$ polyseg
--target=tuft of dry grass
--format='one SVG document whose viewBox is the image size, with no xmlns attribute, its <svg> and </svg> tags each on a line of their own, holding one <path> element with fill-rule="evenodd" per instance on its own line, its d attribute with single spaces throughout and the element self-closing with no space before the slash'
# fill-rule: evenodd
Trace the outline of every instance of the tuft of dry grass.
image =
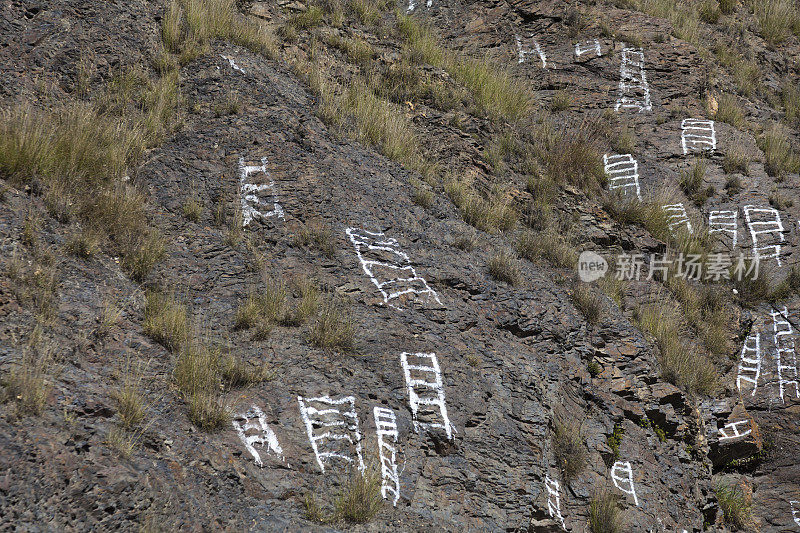
<svg viewBox="0 0 800 533">
<path fill-rule="evenodd" d="M 331 298 L 324 301 L 320 306 L 320 310 L 316 320 L 313 324 L 309 334 L 309 339 L 313 345 L 322 348 L 336 348 L 347 351 L 353 348 L 355 333 L 352 317 L 349 310 L 344 303 Z"/>
<path fill-rule="evenodd" d="M 728 174 L 739 173 L 747 176 L 748 170 L 749 158 L 742 148 L 735 146 L 726 152 L 722 165 L 724 172 Z"/>
<path fill-rule="evenodd" d="M 374 468 L 366 467 L 363 473 L 353 472 L 338 494 L 334 503 L 337 517 L 350 524 L 362 524 L 370 521 L 377 515 L 383 503 L 381 493 L 381 479 L 380 472 Z"/>
<path fill-rule="evenodd" d="M 751 0 L 750 4 L 759 26 L 759 31 L 770 46 L 776 46 L 784 42 L 789 36 L 798 23 L 798 15 L 796 3 L 791 0 Z"/>
<path fill-rule="evenodd" d="M 562 479 L 568 486 L 586 466 L 587 453 L 580 421 L 573 419 L 558 418 L 554 423 L 554 431 L 552 439 L 553 452 L 562 474 Z"/>
<path fill-rule="evenodd" d="M 716 121 L 724 122 L 729 124 L 738 129 L 742 129 L 744 126 L 744 112 L 739 105 L 735 96 L 724 92 L 718 99 L 718 107 L 714 117 Z"/>
<path fill-rule="evenodd" d="M 135 240 L 131 247 L 121 261 L 122 266 L 130 275 L 133 280 L 141 282 L 145 280 L 147 276 L 157 264 L 166 256 L 165 241 L 161 233 L 152 228 L 146 235 Z"/>
<path fill-rule="evenodd" d="M 332 232 L 328 226 L 320 222 L 311 222 L 313 223 L 303 224 L 300 229 L 295 235 L 294 242 L 296 246 L 313 246 L 322 252 L 325 257 L 332 258 L 335 256 L 335 239 Z"/>
<path fill-rule="evenodd" d="M 132 361 L 128 360 L 123 371 L 122 379 L 118 390 L 115 391 L 113 395 L 117 405 L 117 409 L 120 419 L 120 425 L 125 429 L 130 429 L 136 426 L 144 419 L 145 411 L 140 385 L 144 374 L 144 365 L 139 364 L 134 367 Z"/>
<path fill-rule="evenodd" d="M 515 255 L 506 250 L 502 250 L 492 255 L 489 260 L 488 265 L 488 271 L 491 277 L 496 280 L 505 282 L 513 286 L 518 285 L 522 280 L 522 275 L 519 263 Z"/>
<path fill-rule="evenodd" d="M 3 400 L 15 402 L 18 415 L 40 415 L 44 409 L 52 387 L 52 379 L 51 375 L 55 360 L 51 346 L 31 346 L 23 347 L 23 354 L 21 359 L 2 380 L 3 388 Z"/>
<path fill-rule="evenodd" d="M 737 483 L 722 481 L 715 487 L 715 491 L 720 508 L 723 513 L 723 520 L 726 524 L 742 530 L 749 530 L 754 527 L 755 521 L 752 512 L 752 497 L 745 493 L 741 484 Z"/>
<path fill-rule="evenodd" d="M 66 243 L 65 247 L 68 252 L 82 259 L 87 260 L 100 253 L 102 235 L 98 230 L 91 226 L 85 226 L 75 230 L 69 237 Z"/>
<path fill-rule="evenodd" d="M 778 124 L 773 124 L 758 141 L 759 146 L 765 154 L 765 166 L 767 173 L 771 176 L 780 177 L 789 172 L 798 172 L 800 169 L 800 158 L 791 144 L 786 128 Z"/>
<path fill-rule="evenodd" d="M 198 427 L 206 431 L 211 431 L 219 429 L 228 423 L 230 416 L 229 410 L 220 397 L 220 376 L 219 372 L 220 360 L 220 355 L 195 341 L 185 343 L 179 354 L 174 371 L 174 376 L 177 384 L 188 404 L 189 410 L 189 419 Z"/>
<path fill-rule="evenodd" d="M 602 315 L 603 305 L 602 299 L 595 294 L 590 287 L 584 284 L 579 284 L 571 294 L 571 299 L 575 307 L 586 319 L 589 324 L 593 325 L 597 323 Z"/>
<path fill-rule="evenodd" d="M 526 231 L 520 235 L 517 244 L 517 251 L 523 257 L 533 262 L 537 262 L 541 259 L 545 259 L 554 266 L 561 268 L 574 268 L 577 261 L 577 254 L 573 247 L 568 243 L 564 241 L 563 237 L 552 230 L 542 232 L 530 231 Z"/>
<path fill-rule="evenodd" d="M 188 317 L 185 305 L 179 301 L 174 294 L 164 294 L 159 292 L 151 291 L 146 294 L 143 329 L 146 334 L 172 352 L 178 352 L 186 343 L 189 337 Z"/>
<path fill-rule="evenodd" d="M 595 493 L 592 497 L 589 510 L 589 527 L 592 533 L 621 533 L 623 529 L 622 517 L 618 507 L 618 497 L 607 490 L 602 490 Z"/>
</svg>

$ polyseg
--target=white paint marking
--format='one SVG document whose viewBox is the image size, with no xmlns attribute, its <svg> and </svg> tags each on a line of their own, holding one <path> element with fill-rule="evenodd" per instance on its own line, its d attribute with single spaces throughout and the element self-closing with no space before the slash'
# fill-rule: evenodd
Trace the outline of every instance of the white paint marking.
<svg viewBox="0 0 800 533">
<path fill-rule="evenodd" d="M 424 278 L 418 276 L 411 265 L 409 256 L 403 252 L 395 239 L 386 237 L 383 232 L 373 232 L 356 228 L 348 228 L 346 232 L 352 243 L 364 271 L 381 293 L 385 303 L 394 307 L 399 307 L 389 302 L 405 295 L 411 295 L 415 299 L 425 303 L 435 301 L 438 305 L 442 305 L 437 293 L 431 289 Z"/>
<path fill-rule="evenodd" d="M 325 464 L 333 459 L 340 459 L 349 464 L 357 464 L 358 469 L 363 473 L 364 469 L 358 418 L 355 408 L 355 400 L 353 396 L 347 396 L 337 399 L 326 396 L 311 398 L 304 398 L 298 395 L 298 400 L 301 417 L 305 424 L 308 436 L 310 442 L 320 469 L 325 473 Z M 327 446 L 320 451 L 320 440 Z M 315 404 L 319 407 L 309 404 Z"/>
<path fill-rule="evenodd" d="M 398 431 L 395 414 L 392 409 L 376 406 L 373 411 L 376 428 L 382 479 L 381 492 L 383 498 L 388 499 L 387 493 L 392 493 L 394 507 L 400 498 L 400 486 L 396 460 L 397 454 Z"/>
<path fill-rule="evenodd" d="M 240 179 L 240 192 L 243 227 L 247 226 L 254 218 L 263 218 L 274 217 L 284 219 L 284 212 L 277 200 L 277 194 L 275 184 L 270 177 L 266 169 L 267 158 L 261 158 L 261 165 L 246 165 L 244 159 L 240 157 L 239 161 Z M 251 176 L 262 174 L 268 183 L 245 183 Z"/>
<path fill-rule="evenodd" d="M 709 214 L 709 233 L 713 233 L 718 232 L 730 234 L 732 241 L 732 249 L 736 247 L 738 240 L 738 211 L 726 210 L 712 210 Z"/>
<path fill-rule="evenodd" d="M 796 398 L 800 398 L 800 387 L 798 383 L 797 356 L 796 356 L 792 325 L 785 319 L 788 315 L 788 310 L 785 305 L 781 311 L 774 310 L 770 313 L 773 320 L 773 339 L 775 347 L 775 355 L 780 399 L 785 403 L 784 393 L 787 387 L 794 386 L 796 394 Z"/>
<path fill-rule="evenodd" d="M 689 234 L 693 234 L 693 229 L 686 210 L 682 203 L 666 205 L 662 206 L 662 208 L 668 215 L 668 223 L 670 230 L 674 230 L 675 226 L 685 225 Z"/>
<path fill-rule="evenodd" d="M 228 62 L 231 67 L 231 68 L 244 74 L 246 74 L 245 70 L 239 67 L 235 62 L 233 58 L 228 57 L 224 55 L 221 55 L 221 58 L 228 61 Z"/>
<path fill-rule="evenodd" d="M 776 209 L 746 205 L 743 209 L 753 244 L 753 256 L 760 261 L 766 259 L 776 259 L 777 265 L 781 267 L 781 244 L 784 240 L 784 228 L 781 221 L 780 214 Z M 764 244 L 763 240 L 768 240 L 770 244 Z"/>
<path fill-rule="evenodd" d="M 799 526 L 800 526 L 800 509 L 795 509 L 795 504 L 798 504 L 798 507 L 800 507 L 800 501 L 795 500 L 791 500 L 790 503 L 792 513 L 792 517 L 795 524 Z"/>
<path fill-rule="evenodd" d="M 421 428 L 436 428 L 443 429 L 446 433 L 448 440 L 452 439 L 452 433 L 455 429 L 450 422 L 448 417 L 442 378 L 440 369 L 435 353 L 412 353 L 402 352 L 401 357 L 401 363 L 409 395 L 409 402 L 412 412 L 412 418 L 415 430 L 418 434 Z M 423 422 L 419 420 L 421 413 L 436 420 L 437 416 L 435 408 L 438 408 L 438 422 Z M 423 413 L 419 412 L 422 406 Z"/>
<path fill-rule="evenodd" d="M 266 418 L 263 412 L 257 405 L 253 405 L 248 411 L 237 416 L 233 419 L 232 423 L 245 447 L 253 457 L 256 465 L 260 467 L 264 466 L 260 455 L 255 446 L 263 447 L 266 445 L 268 451 L 273 453 L 282 459 L 282 449 L 275 434 L 266 422 Z"/>
<path fill-rule="evenodd" d="M 575 54 L 577 58 L 584 54 L 590 52 L 594 52 L 597 57 L 601 57 L 602 55 L 601 46 L 598 39 L 588 40 L 581 43 L 580 42 L 575 44 Z"/>
<path fill-rule="evenodd" d="M 752 429 L 748 429 L 744 432 L 740 433 L 737 426 L 744 424 L 750 424 L 750 421 L 746 419 L 733 422 L 727 424 L 722 428 L 718 428 L 719 438 L 720 442 L 727 440 L 736 439 L 747 435 L 751 433 Z M 725 430 L 727 429 L 732 430 L 733 434 L 728 434 Z"/>
<path fill-rule="evenodd" d="M 649 87 L 646 76 L 643 52 L 641 48 L 624 48 L 621 55 L 620 79 L 618 100 L 615 106 L 615 110 L 636 108 L 640 112 L 652 110 Z"/>
<path fill-rule="evenodd" d="M 629 191 L 635 192 L 637 199 L 641 200 L 641 195 L 639 182 L 638 163 L 631 154 L 613 155 L 606 154 L 603 156 L 605 173 L 609 176 L 609 190 L 622 189 L 623 193 L 627 195 Z"/>
<path fill-rule="evenodd" d="M 760 332 L 747 337 L 742 347 L 740 358 L 740 363 L 738 368 L 737 387 L 740 393 L 742 392 L 742 381 L 747 382 L 753 385 L 751 396 L 755 396 L 761 371 L 762 359 L 762 355 L 760 343 Z"/>
<path fill-rule="evenodd" d="M 681 143 L 684 155 L 692 151 L 716 150 L 716 145 L 715 126 L 713 121 L 707 120 L 689 118 L 683 120 L 681 126 L 682 130 L 681 139 Z"/>
<path fill-rule="evenodd" d="M 525 56 L 536 53 L 540 59 L 542 68 L 547 68 L 546 56 L 536 39 L 531 35 L 526 39 L 532 43 L 533 49 L 529 48 L 525 49 L 523 46 L 522 39 L 518 34 L 515 34 L 515 38 L 518 50 L 518 63 L 522 64 L 525 60 Z"/>
<path fill-rule="evenodd" d="M 633 496 L 635 505 L 638 506 L 638 499 L 635 490 L 633 479 L 632 468 L 630 462 L 624 462 L 618 461 L 612 466 L 611 473 L 611 478 L 616 488 L 629 495 Z"/>
<path fill-rule="evenodd" d="M 547 503 L 549 516 L 552 518 L 558 518 L 562 528 L 566 531 L 564 519 L 561 513 L 559 490 L 560 489 L 558 481 L 552 479 L 546 476 L 545 481 L 545 485 L 548 495 Z"/>
</svg>

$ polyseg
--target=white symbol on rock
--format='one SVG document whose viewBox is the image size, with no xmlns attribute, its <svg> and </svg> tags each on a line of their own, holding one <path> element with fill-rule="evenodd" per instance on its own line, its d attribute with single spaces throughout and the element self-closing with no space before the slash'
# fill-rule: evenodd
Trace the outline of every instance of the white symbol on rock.
<svg viewBox="0 0 800 533">
<path fill-rule="evenodd" d="M 253 405 L 250 410 L 237 416 L 233 419 L 232 423 L 245 447 L 253 457 L 256 465 L 263 467 L 262 459 L 255 446 L 263 447 L 266 446 L 270 451 L 282 459 L 282 450 L 275 434 L 266 422 L 265 416 L 261 409 L 257 406 Z"/>
<path fill-rule="evenodd" d="M 547 503 L 549 516 L 558 519 L 563 529 L 566 530 L 564 519 L 561 513 L 559 490 L 559 485 L 558 481 L 550 479 L 547 475 L 545 481 L 545 485 L 548 495 Z"/>
<path fill-rule="evenodd" d="M 233 58 L 228 57 L 224 55 L 221 55 L 221 58 L 228 61 L 228 62 L 231 67 L 231 68 L 244 74 L 246 73 L 244 69 L 240 68 L 235 62 Z"/>
<path fill-rule="evenodd" d="M 784 395 L 786 387 L 794 386 L 796 398 L 800 398 L 800 388 L 798 384 L 797 358 L 796 356 L 792 325 L 785 319 L 788 315 L 788 310 L 785 305 L 781 311 L 774 310 L 770 313 L 773 320 L 773 337 L 775 348 L 775 358 L 777 366 L 777 373 L 779 388 L 779 393 L 781 400 L 785 402 Z"/>
<path fill-rule="evenodd" d="M 681 142 L 684 156 L 691 151 L 697 151 L 712 150 L 716 149 L 715 127 L 714 122 L 709 120 L 695 119 L 690 118 L 682 121 L 681 127 L 682 129 Z"/>
<path fill-rule="evenodd" d="M 665 205 L 661 207 L 668 215 L 668 223 L 670 230 L 674 230 L 675 227 L 685 225 L 689 234 L 693 233 L 693 229 L 686 210 L 682 203 L 675 204 Z"/>
<path fill-rule="evenodd" d="M 790 503 L 792 514 L 793 521 L 794 521 L 796 525 L 800 526 L 800 509 L 795 509 L 795 504 L 799 504 L 797 505 L 800 506 L 800 501 L 792 500 Z"/>
<path fill-rule="evenodd" d="M 415 431 L 419 433 L 420 428 L 439 428 L 445 431 L 448 439 L 452 439 L 453 428 L 448 417 L 440 368 L 435 353 L 409 353 L 403 352 L 401 356 L 401 363 L 409 395 L 409 399 Z M 420 421 L 424 417 L 426 421 Z"/>
<path fill-rule="evenodd" d="M 590 52 L 594 52 L 597 57 L 600 57 L 602 54 L 600 45 L 599 40 L 595 39 L 575 44 L 575 55 L 579 57 L 584 54 Z"/>
<path fill-rule="evenodd" d="M 712 210 L 709 214 L 709 233 L 724 233 L 730 235 L 732 240 L 732 249 L 736 247 L 738 236 L 738 212 L 730 210 Z"/>
<path fill-rule="evenodd" d="M 526 39 L 531 42 L 533 46 L 533 49 L 529 48 L 525 49 L 522 42 L 522 38 L 517 34 L 515 38 L 518 50 L 518 63 L 522 64 L 525 60 L 525 56 L 536 53 L 540 59 L 542 68 L 547 68 L 546 56 L 539 44 L 533 36 L 530 36 Z"/>
<path fill-rule="evenodd" d="M 414 11 L 416 7 L 416 1 L 414 0 L 409 0 L 409 4 L 407 10 L 409 13 Z M 429 9 L 432 6 L 433 0 L 427 0 L 426 5 Z"/>
<path fill-rule="evenodd" d="M 385 303 L 396 307 L 391 301 L 407 295 L 425 303 L 434 301 L 441 306 L 437 293 L 429 287 L 425 279 L 418 276 L 411 265 L 409 257 L 401 250 L 397 241 L 392 238 L 386 238 L 383 232 L 372 232 L 355 228 L 348 228 L 346 232 L 354 246 L 363 270 L 382 294 Z"/>
<path fill-rule="evenodd" d="M 247 165 L 241 157 L 239 161 L 240 177 L 240 191 L 243 226 L 247 226 L 254 218 L 265 218 L 274 216 L 283 220 L 284 216 L 282 207 L 277 203 L 275 183 L 269 177 L 266 168 L 266 158 L 261 158 L 261 165 Z M 251 176 L 261 174 L 269 181 L 265 183 L 247 183 Z"/>
<path fill-rule="evenodd" d="M 393 496 L 393 505 L 396 506 L 400 496 L 400 486 L 396 460 L 397 452 L 398 430 L 394 410 L 376 406 L 373 411 L 376 428 L 382 479 L 381 492 L 383 498 L 388 499 L 387 493 L 391 492 Z"/>
<path fill-rule="evenodd" d="M 737 426 L 744 424 L 748 424 L 751 422 L 746 419 L 726 424 L 723 428 L 719 428 L 718 432 L 720 436 L 719 439 L 721 441 L 727 440 L 734 439 L 745 436 L 751 433 L 752 429 L 748 429 L 744 432 L 740 433 Z M 725 430 L 727 429 L 732 430 L 733 434 L 728 434 Z"/>
<path fill-rule="evenodd" d="M 740 392 L 742 391 L 742 381 L 752 383 L 753 387 L 751 396 L 755 395 L 761 370 L 762 358 L 760 343 L 760 332 L 747 337 L 743 345 L 740 357 L 740 363 L 738 368 L 737 387 Z"/>
<path fill-rule="evenodd" d="M 753 244 L 753 255 L 759 261 L 772 258 L 776 259 L 777 265 L 781 267 L 781 244 L 784 240 L 784 230 L 779 213 L 776 209 L 747 205 L 743 208 Z M 768 244 L 763 243 L 768 240 Z"/>
<path fill-rule="evenodd" d="M 641 200 L 638 169 L 638 162 L 633 158 L 631 154 L 613 155 L 605 154 L 603 157 L 605 173 L 609 176 L 608 190 L 621 189 L 624 194 L 635 193 L 637 199 Z"/>
<path fill-rule="evenodd" d="M 633 496 L 635 505 L 638 506 L 638 499 L 635 490 L 633 479 L 632 468 L 630 462 L 624 462 L 616 461 L 612 467 L 611 472 L 611 478 L 616 488 L 629 495 Z"/>
<path fill-rule="evenodd" d="M 652 110 L 649 87 L 646 76 L 643 51 L 639 48 L 624 48 L 621 55 L 620 79 L 618 100 L 615 106 L 615 110 L 636 108 L 640 112 Z"/>
<path fill-rule="evenodd" d="M 305 398 L 298 396 L 301 417 L 305 424 L 308 436 L 310 442 L 320 469 L 325 473 L 325 464 L 334 459 L 340 459 L 349 464 L 357 464 L 358 469 L 363 473 L 364 465 L 362 457 L 361 440 L 358 417 L 355 408 L 355 400 L 353 396 L 346 396 L 339 399 L 334 399 L 328 396 L 324 396 L 313 398 Z M 320 442 L 324 446 L 320 451 Z"/>
</svg>

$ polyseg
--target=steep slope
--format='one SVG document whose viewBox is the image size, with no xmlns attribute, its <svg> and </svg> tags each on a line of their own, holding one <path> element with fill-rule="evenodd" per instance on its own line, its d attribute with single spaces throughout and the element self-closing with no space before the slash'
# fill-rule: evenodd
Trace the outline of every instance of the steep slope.
<svg viewBox="0 0 800 533">
<path fill-rule="evenodd" d="M 798 172 L 790 89 L 797 84 L 797 36 L 768 47 L 756 15 L 745 6 L 691 31 L 654 4 L 530 2 L 438 2 L 409 8 L 377 2 L 302 4 L 199 2 L 13 2 L 3 5 L 2 92 L 6 109 L 28 102 L 56 117 L 64 101 L 81 101 L 103 117 L 138 116 L 130 130 L 154 135 L 123 170 L 103 168 L 102 191 L 140 192 L 146 216 L 129 235 L 87 208 L 93 194 L 44 165 L 2 163 L 2 370 L 6 403 L 0 405 L 0 521 L 6 529 L 303 529 L 581 531 L 617 525 L 622 531 L 792 530 L 799 501 L 796 362 L 791 360 L 797 321 Z M 767 258 L 759 282 L 744 284 L 655 280 L 580 282 L 575 273 L 577 253 L 592 249 L 609 260 L 621 253 L 641 253 L 645 272 L 654 253 L 753 251 L 748 218 L 773 205 L 782 219 L 780 267 Z M 391 490 L 367 525 L 354 526 L 340 492 L 369 508 L 376 495 L 375 476 L 395 488 L 391 467 L 381 475 L 375 408 L 390 409 L 396 418 L 397 504 Z M 641 204 L 610 194 L 602 155 L 629 153 L 638 161 Z M 650 109 L 615 109 L 624 60 L 638 68 L 643 57 Z M 685 155 L 680 141 L 684 118 L 715 118 L 715 151 Z M 736 212 L 736 244 L 724 233 L 703 239 L 711 210 Z M 660 206 L 682 203 L 694 233 L 673 232 Z M 173 77 L 180 100 L 160 108 L 152 95 Z M 759 81 L 748 92 L 735 74 L 749 60 Z M 364 461 L 367 495 L 359 497 L 357 466 Z M 219 22 L 222 11 L 191 11 L 217 4 L 237 22 Z M 381 440 L 393 445 L 394 433 L 384 424 Z M 677 5 L 698 17 L 698 4 Z M 590 47 L 576 58 L 575 43 Z"/>
</svg>

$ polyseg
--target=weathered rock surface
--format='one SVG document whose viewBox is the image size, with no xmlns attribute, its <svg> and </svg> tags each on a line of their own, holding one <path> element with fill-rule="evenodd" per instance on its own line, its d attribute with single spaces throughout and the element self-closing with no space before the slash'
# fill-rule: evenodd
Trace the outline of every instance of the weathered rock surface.
<svg viewBox="0 0 800 533">
<path fill-rule="evenodd" d="M 141 525 L 168 529 L 289 531 L 323 529 L 303 517 L 305 494 L 331 495 L 344 479 L 335 463 L 322 474 L 306 434 L 297 398 L 354 396 L 365 460 L 378 461 L 373 407 L 389 407 L 397 414 L 400 499 L 359 530 L 450 530 L 561 531 L 561 524 L 549 514 L 545 479 L 561 479 L 551 440 L 556 418 L 568 415 L 582 421 L 588 465 L 559 495 L 566 530 L 586 532 L 590 501 L 597 487 L 613 487 L 609 471 L 615 461 L 630 462 L 637 500 L 620 492 L 627 532 L 725 530 L 713 491 L 720 474 L 736 472 L 750 488 L 759 531 L 792 531 L 792 500 L 800 500 L 800 478 L 797 385 L 786 385 L 781 399 L 769 305 L 752 309 L 755 323 L 736 317 L 745 330 L 729 360 L 720 362 L 722 388 L 714 398 L 697 398 L 662 380 L 656 347 L 636 328 L 631 312 L 602 294 L 602 318 L 592 326 L 571 303 L 572 273 L 523 261 L 523 283 L 515 288 L 491 278 L 485 269 L 491 255 L 513 238 L 480 232 L 476 249 L 464 252 L 451 244 L 467 226 L 444 194 L 427 210 L 411 201 L 413 172 L 329 128 L 314 114 L 318 99 L 285 62 L 268 59 L 226 42 L 213 42 L 210 53 L 181 68 L 181 93 L 197 107 L 177 134 L 152 151 L 131 179 L 147 194 L 152 221 L 168 239 L 167 256 L 143 285 L 172 288 L 190 305 L 199 334 L 224 342 L 236 356 L 255 363 L 267 360 L 277 372 L 274 380 L 224 394 L 234 415 L 258 405 L 281 445 L 283 458 L 262 452 L 263 467 L 257 466 L 232 426 L 209 434 L 192 427 L 172 378 L 175 356 L 143 334 L 143 288 L 124 276 L 116 259 L 103 254 L 85 261 L 68 255 L 59 259 L 58 317 L 49 333 L 58 353 L 60 371 L 42 417 L 15 418 L 12 402 L 0 406 L 0 528 L 27 531 L 132 529 Z M 419 7 L 451 47 L 477 54 L 502 50 L 509 67 L 544 99 L 566 86 L 573 97 L 567 115 L 596 116 L 615 105 L 622 42 L 602 37 L 596 23 L 570 36 L 563 2 L 435 2 L 432 8 Z M 5 103 L 37 98 L 37 83 L 51 85 L 56 94 L 74 94 L 77 60 L 89 49 L 99 85 L 121 64 L 147 63 L 156 47 L 162 11 L 160 1 L 44 2 L 9 0 L 1 9 L 0 95 Z M 278 326 L 265 341 L 233 328 L 235 311 L 248 294 L 263 287 L 262 273 L 251 268 L 252 254 L 244 243 L 226 244 L 227 228 L 214 225 L 212 206 L 226 206 L 239 195 L 239 159 L 264 159 L 285 218 L 256 219 L 245 229 L 272 278 L 288 280 L 303 274 L 351 301 L 356 343 L 352 354 L 320 349 L 308 342 L 308 326 Z M 690 163 L 680 149 L 681 113 L 703 117 L 704 59 L 693 45 L 671 36 L 669 21 L 597 3 L 586 8 L 588 20 L 602 15 L 618 32 L 636 33 L 644 42 L 654 112 L 622 116 L 634 135 L 643 191 L 676 184 Z M 394 239 L 442 303 L 388 305 L 359 262 L 347 228 L 381 232 Z M 709 156 L 706 182 L 717 190 L 701 210 L 684 200 L 693 221 L 707 220 L 709 209 L 736 209 L 748 203 L 767 205 L 773 186 L 797 199 L 797 174 L 777 183 L 754 161 L 737 195 L 726 194 L 722 158 L 733 142 L 761 158 L 754 135 L 717 122 L 718 151 Z M 402 352 L 437 354 L 453 439 L 440 430 L 416 432 L 400 360 Z M 121 365 L 130 357 L 147 362 L 145 389 L 149 414 L 133 456 L 123 459 L 104 443 L 117 417 L 112 385 L 118 382 Z M 62 247 L 68 230 L 47 214 L 42 198 L 30 190 L 9 188 L 0 206 L 0 264 L 6 267 L 19 245 L 27 213 L 41 213 L 42 240 Z M 563 210 L 579 212 L 587 249 L 626 247 L 648 254 L 663 246 L 640 229 L 610 223 L 596 199 L 564 195 Z M 0 371 L 6 371 L 20 358 L 36 317 L 19 303 L 10 282 L 0 276 Z M 414 121 L 437 135 L 452 153 L 452 164 L 481 179 L 486 173 L 476 141 L 433 110 Z M 761 333 L 761 372 L 756 390 L 736 388 L 739 351 L 746 335 Z M 302 224 L 323 224 L 333 230 L 335 251 L 331 258 L 294 240 Z M 533 33 L 547 55 L 547 70 L 533 57 L 517 65 L 514 32 Z M 797 264 L 799 203 L 784 210 L 786 265 Z M 298 9 L 259 1 L 246 9 L 261 20 L 284 19 Z M 124 302 L 120 323 L 101 335 L 98 318 L 106 301 Z M 216 117 L 212 105 L 234 91 L 246 102 L 241 114 Z M 598 37 L 603 56 L 574 60 L 574 42 Z M 181 208 L 192 194 L 207 208 L 198 222 L 187 222 Z M 774 111 L 754 100 L 751 120 L 763 120 Z M 752 244 L 742 219 L 737 239 L 744 250 Z M 606 439 L 618 427 L 623 435 L 616 452 Z M 798 301 L 787 301 L 790 321 L 797 325 Z M 791 67 L 767 67 L 774 82 Z M 647 295 L 655 290 L 644 282 L 631 290 Z M 239 72 L 220 56 L 235 58 Z M 766 59 L 778 57 L 761 46 Z"/>
</svg>

